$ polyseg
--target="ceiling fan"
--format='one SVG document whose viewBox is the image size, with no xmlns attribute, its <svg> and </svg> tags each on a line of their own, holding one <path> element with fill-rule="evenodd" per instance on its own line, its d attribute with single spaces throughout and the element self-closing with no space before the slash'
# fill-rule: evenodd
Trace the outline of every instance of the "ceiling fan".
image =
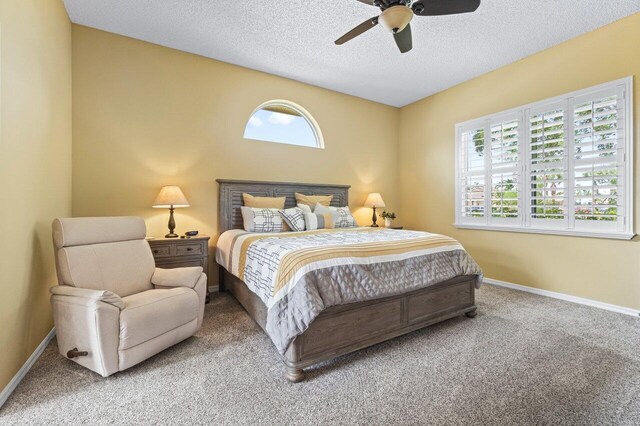
<svg viewBox="0 0 640 426">
<path fill-rule="evenodd" d="M 412 2 L 412 0 L 357 0 L 363 3 L 380 8 L 381 14 L 367 20 L 354 28 L 335 41 L 336 45 L 341 45 L 374 27 L 380 23 L 384 28 L 393 33 L 397 45 L 402 53 L 406 53 L 412 49 L 412 40 L 410 22 L 414 15 L 423 16 L 437 16 L 473 12 L 480 6 L 481 0 L 419 0 Z"/>
</svg>

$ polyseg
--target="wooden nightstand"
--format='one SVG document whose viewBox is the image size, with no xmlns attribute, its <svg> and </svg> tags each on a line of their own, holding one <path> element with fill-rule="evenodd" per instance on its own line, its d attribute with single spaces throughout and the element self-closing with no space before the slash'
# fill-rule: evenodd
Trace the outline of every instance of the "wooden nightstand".
<svg viewBox="0 0 640 426">
<path fill-rule="evenodd" d="M 148 242 L 151 248 L 155 261 L 157 267 L 170 269 L 174 268 L 196 266 L 201 266 L 208 279 L 208 242 L 211 237 L 204 235 L 197 235 L 199 236 L 188 238 L 161 238 L 149 239 Z M 209 300 L 208 283 L 207 285 L 207 303 Z"/>
</svg>

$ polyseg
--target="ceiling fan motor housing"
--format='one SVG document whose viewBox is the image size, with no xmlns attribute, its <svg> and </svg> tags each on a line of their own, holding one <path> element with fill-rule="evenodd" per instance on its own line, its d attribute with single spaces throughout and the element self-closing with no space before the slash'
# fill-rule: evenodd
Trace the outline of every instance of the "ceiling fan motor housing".
<svg viewBox="0 0 640 426">
<path fill-rule="evenodd" d="M 379 22 L 384 28 L 393 33 L 401 32 L 409 24 L 413 17 L 414 13 L 412 9 L 405 5 L 396 5 L 384 10 L 379 18 Z"/>
</svg>

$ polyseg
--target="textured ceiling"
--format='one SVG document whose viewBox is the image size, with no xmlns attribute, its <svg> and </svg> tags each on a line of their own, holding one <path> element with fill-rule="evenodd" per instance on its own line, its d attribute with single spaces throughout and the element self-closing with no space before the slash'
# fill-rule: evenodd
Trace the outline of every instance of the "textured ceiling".
<svg viewBox="0 0 640 426">
<path fill-rule="evenodd" d="M 406 54 L 400 54 L 391 36 L 379 26 L 342 46 L 335 46 L 333 41 L 359 23 L 378 14 L 377 8 L 352 0 L 99 0 L 64 0 L 72 22 L 270 73 L 394 106 L 402 106 L 634 13 L 640 12 L 640 0 L 483 0 L 479 10 L 472 14 L 436 17 L 415 17 L 412 23 L 414 49 Z"/>
</svg>

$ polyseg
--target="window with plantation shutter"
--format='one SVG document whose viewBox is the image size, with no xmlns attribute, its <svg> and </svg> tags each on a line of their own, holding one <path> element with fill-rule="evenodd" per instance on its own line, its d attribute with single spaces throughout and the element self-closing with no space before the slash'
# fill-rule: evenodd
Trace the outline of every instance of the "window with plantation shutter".
<svg viewBox="0 0 640 426">
<path fill-rule="evenodd" d="M 633 191 L 632 78 L 626 78 L 456 125 L 456 226 L 464 228 L 484 229 L 628 239 L 634 236 L 632 211 Z"/>
</svg>

